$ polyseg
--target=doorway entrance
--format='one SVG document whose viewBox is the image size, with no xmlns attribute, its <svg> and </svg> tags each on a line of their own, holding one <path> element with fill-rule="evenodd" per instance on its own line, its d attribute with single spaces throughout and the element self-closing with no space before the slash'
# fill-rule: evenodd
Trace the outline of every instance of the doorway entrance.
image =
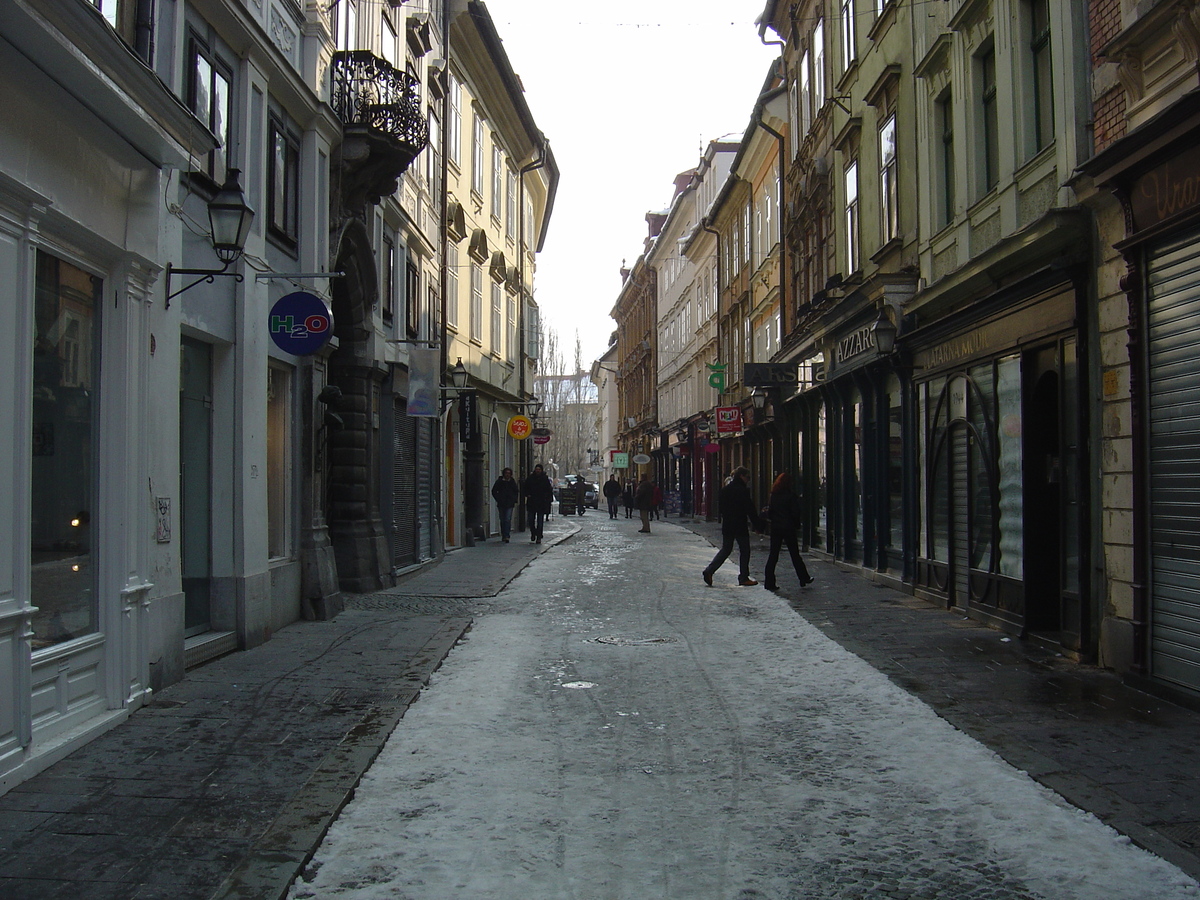
<svg viewBox="0 0 1200 900">
<path fill-rule="evenodd" d="M 211 630 L 212 533 L 212 380 L 213 358 L 211 345 L 185 337 L 181 340 L 180 409 L 180 529 L 182 585 L 185 596 L 185 636 L 189 637 Z"/>
</svg>

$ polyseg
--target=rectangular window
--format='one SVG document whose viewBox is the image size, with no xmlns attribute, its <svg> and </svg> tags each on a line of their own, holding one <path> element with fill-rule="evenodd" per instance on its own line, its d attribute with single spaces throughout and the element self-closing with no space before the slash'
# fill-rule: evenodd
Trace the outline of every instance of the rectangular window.
<svg viewBox="0 0 1200 900">
<path fill-rule="evenodd" d="M 1035 153 L 1049 145 L 1054 136 L 1053 85 L 1048 0 L 1029 0 L 1030 38 L 1030 51 L 1032 67 L 1034 130 L 1033 136 Z"/>
<path fill-rule="evenodd" d="M 808 134 L 811 126 L 811 111 L 812 107 L 810 73 L 810 53 L 806 49 L 801 58 L 799 73 L 799 98 L 798 119 L 801 139 Z"/>
<path fill-rule="evenodd" d="M 428 118 L 428 143 L 424 153 L 426 165 L 426 180 L 431 197 L 440 197 L 441 193 L 442 162 L 441 149 L 441 129 L 440 122 L 435 112 L 431 108 Z"/>
<path fill-rule="evenodd" d="M 848 69 L 856 58 L 856 34 L 854 0 L 841 0 L 841 9 L 840 13 L 842 34 L 842 58 L 843 70 Z"/>
<path fill-rule="evenodd" d="M 386 234 L 383 239 L 383 248 L 382 259 L 383 269 L 381 283 L 383 289 L 382 304 L 382 317 L 384 322 L 389 325 L 393 324 L 395 305 L 395 290 L 396 252 L 394 240 Z"/>
<path fill-rule="evenodd" d="M 448 145 L 446 149 L 449 160 L 457 165 L 461 165 L 462 121 L 461 108 L 461 86 L 453 74 L 448 74 L 448 80 L 447 99 L 449 120 L 448 133 Z"/>
<path fill-rule="evenodd" d="M 281 122 L 272 115 L 270 122 L 270 156 L 268 162 L 268 221 L 270 233 L 291 249 L 295 248 L 298 238 L 299 166 L 299 139 Z"/>
<path fill-rule="evenodd" d="M 517 306 L 517 295 L 512 292 L 507 292 L 507 317 L 508 321 L 507 334 L 508 341 L 507 348 L 508 359 L 515 362 L 518 355 L 517 332 L 518 327 Z"/>
<path fill-rule="evenodd" d="M 30 526 L 31 600 L 37 611 L 32 616 L 32 649 L 38 650 L 95 632 L 98 628 L 93 551 L 93 515 L 97 494 L 94 438 L 99 407 L 96 392 L 99 367 L 99 315 L 103 281 L 39 249 L 36 264 L 33 328 L 32 435 Z"/>
<path fill-rule="evenodd" d="M 268 365 L 267 376 L 267 456 L 266 463 L 267 491 L 268 556 L 272 558 L 286 557 L 290 552 L 289 533 L 289 509 L 290 391 L 290 371 Z"/>
<path fill-rule="evenodd" d="M 939 227 L 944 227 L 953 221 L 955 213 L 955 162 L 952 93 L 948 89 L 936 103 L 937 125 L 940 131 L 940 143 L 938 147 L 939 161 L 938 169 L 940 194 L 938 203 Z"/>
<path fill-rule="evenodd" d="M 505 228 L 507 239 L 515 240 L 518 223 L 519 183 L 516 173 L 510 170 L 507 175 L 507 185 L 508 189 L 507 196 Z"/>
<path fill-rule="evenodd" d="M 502 355 L 503 330 L 502 313 L 503 287 L 494 281 L 491 285 L 491 331 L 490 336 L 492 353 L 496 355 Z"/>
<path fill-rule="evenodd" d="M 818 19 L 814 28 L 812 39 L 813 63 L 813 86 L 814 112 L 819 111 L 823 105 L 825 97 L 825 62 L 824 29 L 823 19 Z"/>
<path fill-rule="evenodd" d="M 421 312 L 420 308 L 421 284 L 420 270 L 416 261 L 410 255 L 406 261 L 405 273 L 406 295 L 406 325 L 408 336 L 415 338 L 420 336 Z"/>
<path fill-rule="evenodd" d="M 898 209 L 898 177 L 896 151 L 896 120 L 893 112 L 884 122 L 879 131 L 880 175 L 880 196 L 882 227 L 882 238 L 885 243 L 899 236 Z"/>
<path fill-rule="evenodd" d="M 505 168 L 503 152 L 498 145 L 493 144 L 492 161 L 492 170 L 491 187 L 492 191 L 490 207 L 492 217 L 498 222 L 501 218 L 503 206 L 503 192 Z"/>
<path fill-rule="evenodd" d="M 996 65 L 994 48 L 990 48 L 978 58 L 980 125 L 983 187 L 985 192 L 995 188 L 999 182 L 999 134 L 997 100 Z"/>
<path fill-rule="evenodd" d="M 385 10 L 382 15 L 381 42 L 382 56 L 393 68 L 397 68 L 397 33 L 391 17 Z"/>
<path fill-rule="evenodd" d="M 232 69 L 222 61 L 199 39 L 193 38 L 191 42 L 192 50 L 191 78 L 189 88 L 191 109 L 218 139 L 219 146 L 206 155 L 204 170 L 214 181 L 223 182 L 230 163 L 228 155 L 230 146 L 231 95 Z"/>
<path fill-rule="evenodd" d="M 336 47 L 339 51 L 359 50 L 357 34 L 358 27 L 357 18 L 357 8 L 358 0 L 341 0 L 332 6 L 333 14 L 332 23 Z"/>
<path fill-rule="evenodd" d="M 469 336 L 471 340 L 482 343 L 483 283 L 483 274 L 482 269 L 477 263 L 471 263 L 470 270 L 470 287 L 471 291 L 469 317 Z"/>
<path fill-rule="evenodd" d="M 458 325 L 459 281 L 458 275 L 459 253 L 457 246 L 452 243 L 447 246 L 446 261 L 446 324 L 452 328 L 457 329 Z"/>
<path fill-rule="evenodd" d="M 855 159 L 846 167 L 844 175 L 845 195 L 845 215 L 847 272 L 854 272 L 858 270 L 860 246 L 859 237 L 858 180 L 858 163 Z"/>
<path fill-rule="evenodd" d="M 485 165 L 484 139 L 486 127 L 482 118 L 477 113 L 473 119 L 472 142 L 472 178 L 471 185 L 474 192 L 480 196 L 483 195 L 485 175 L 484 169 Z"/>
<path fill-rule="evenodd" d="M 752 201 L 748 201 L 743 210 L 742 219 L 742 229 L 744 237 L 744 254 L 743 259 L 744 263 L 749 264 L 752 260 Z"/>
</svg>

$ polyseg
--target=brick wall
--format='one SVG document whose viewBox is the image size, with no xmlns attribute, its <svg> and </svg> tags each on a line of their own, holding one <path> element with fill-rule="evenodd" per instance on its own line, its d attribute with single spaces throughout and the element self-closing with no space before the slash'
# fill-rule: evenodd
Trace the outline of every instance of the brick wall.
<svg viewBox="0 0 1200 900">
<path fill-rule="evenodd" d="M 1115 141 L 1124 136 L 1127 128 L 1126 109 L 1126 91 L 1118 85 L 1111 88 L 1101 96 L 1094 100 L 1094 152 L 1100 152 Z"/>
</svg>

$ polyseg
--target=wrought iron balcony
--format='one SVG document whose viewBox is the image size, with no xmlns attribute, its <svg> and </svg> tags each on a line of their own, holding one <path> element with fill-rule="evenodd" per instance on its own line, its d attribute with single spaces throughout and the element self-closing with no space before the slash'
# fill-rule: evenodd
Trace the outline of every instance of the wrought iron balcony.
<svg viewBox="0 0 1200 900">
<path fill-rule="evenodd" d="M 333 56 L 331 103 L 344 128 L 347 142 L 366 145 L 354 147 L 352 152 L 343 152 L 343 164 L 361 172 L 367 181 L 359 186 L 367 198 L 374 202 L 395 189 L 394 181 L 402 175 L 428 143 L 428 125 L 420 103 L 420 83 L 416 78 L 391 66 L 388 62 L 369 51 L 339 51 Z"/>
</svg>

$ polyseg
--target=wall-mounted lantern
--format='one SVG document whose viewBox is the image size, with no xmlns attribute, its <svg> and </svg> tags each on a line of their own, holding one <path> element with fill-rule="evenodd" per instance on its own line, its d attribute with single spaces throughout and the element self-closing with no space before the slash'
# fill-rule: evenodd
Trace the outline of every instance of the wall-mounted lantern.
<svg viewBox="0 0 1200 900">
<path fill-rule="evenodd" d="M 169 309 L 170 300 L 202 282 L 211 282 L 218 276 L 232 277 L 239 282 L 244 280 L 241 272 L 227 272 L 228 268 L 240 258 L 244 251 L 245 245 L 254 216 L 253 210 L 247 205 L 244 193 L 239 183 L 240 169 L 229 169 L 225 183 L 208 205 L 212 246 L 217 257 L 224 265 L 219 269 L 187 269 L 175 268 L 169 262 L 166 269 L 167 289 L 166 305 Z M 170 292 L 171 278 L 178 275 L 202 276 L 174 292 Z"/>
</svg>

